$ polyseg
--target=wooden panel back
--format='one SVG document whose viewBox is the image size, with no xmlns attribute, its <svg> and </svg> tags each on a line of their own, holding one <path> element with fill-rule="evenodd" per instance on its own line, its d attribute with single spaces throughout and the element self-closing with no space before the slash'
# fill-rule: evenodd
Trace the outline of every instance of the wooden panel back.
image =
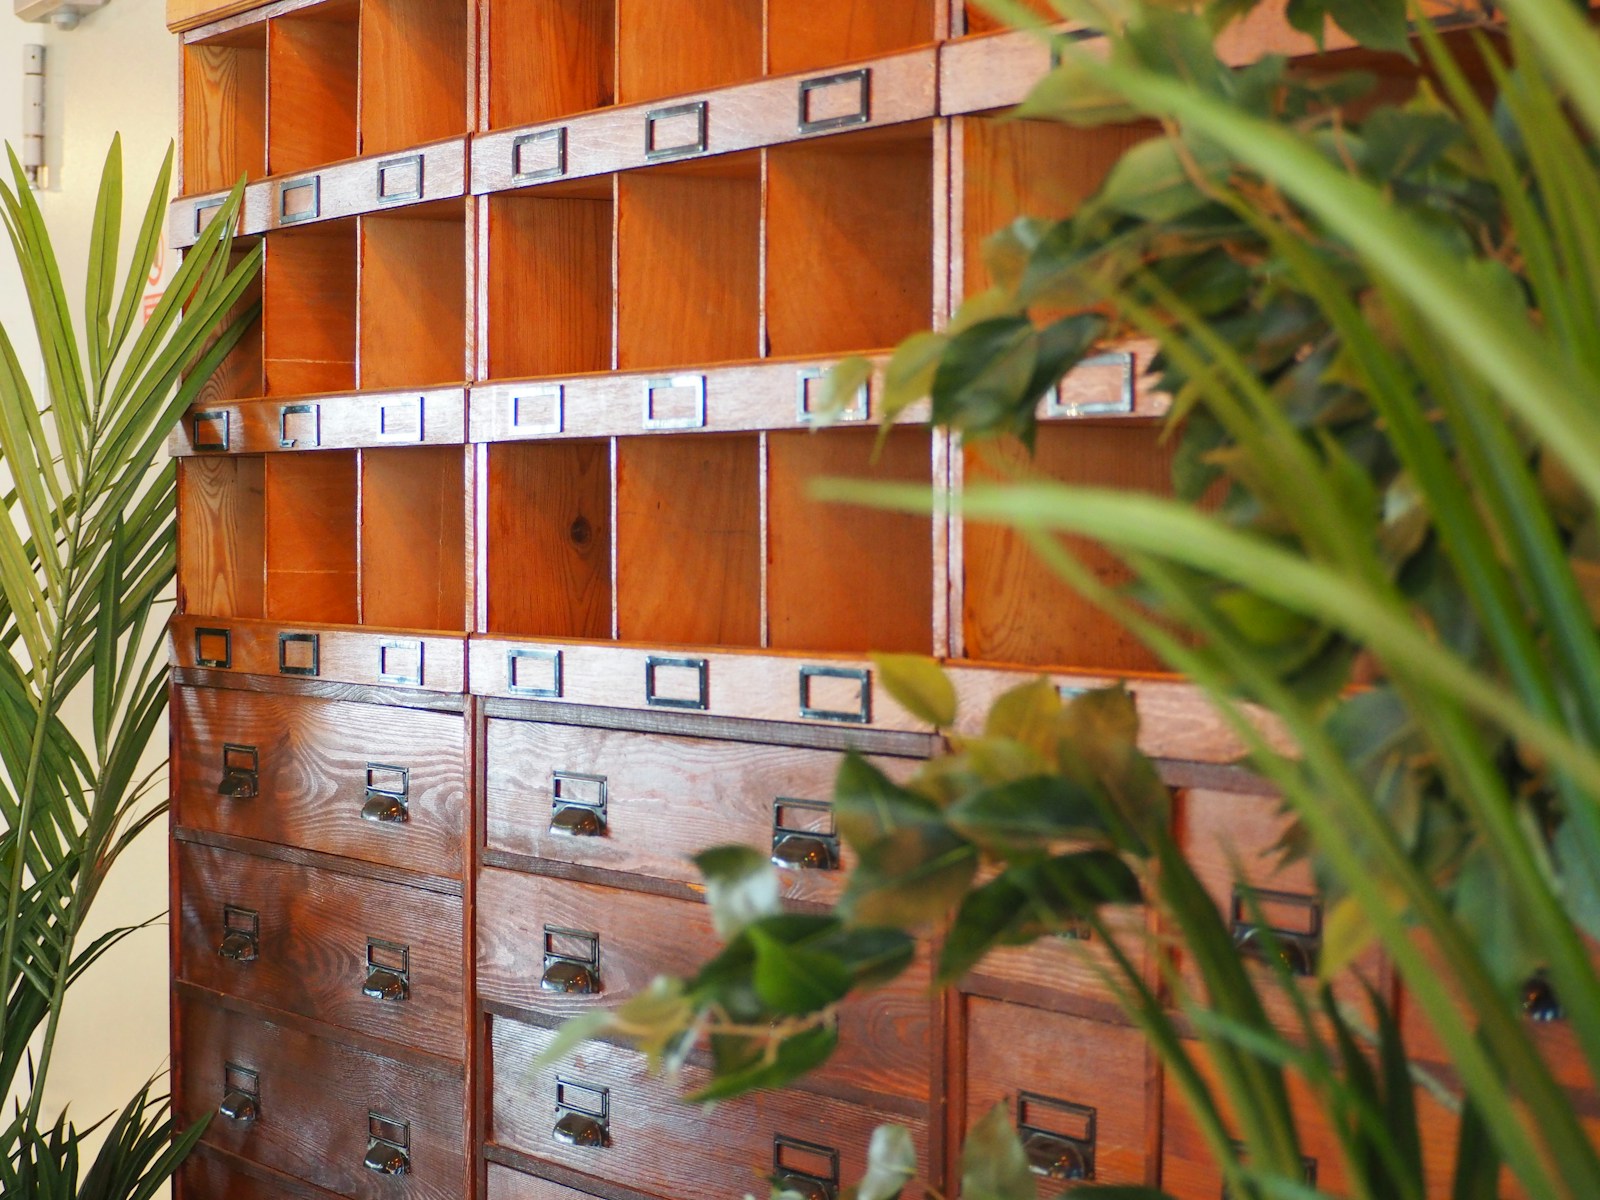
<svg viewBox="0 0 1600 1200">
<path fill-rule="evenodd" d="M 496 0 L 485 9 L 487 28 L 488 128 L 499 128 L 542 121 L 611 104 L 615 95 L 615 0 Z"/>
<path fill-rule="evenodd" d="M 842 1180 L 859 1180 L 866 1169 L 865 1152 L 873 1127 L 891 1121 L 908 1126 L 917 1149 L 920 1179 L 927 1180 L 927 1120 L 922 1114 L 895 1113 L 794 1090 L 755 1092 L 707 1111 L 683 1104 L 681 1093 L 702 1085 L 707 1075 L 702 1068 L 687 1066 L 675 1081 L 646 1074 L 644 1055 L 602 1042 L 586 1042 L 560 1064 L 534 1066 L 536 1057 L 553 1032 L 502 1018 L 491 1019 L 491 1114 L 486 1139 L 656 1196 L 739 1196 L 750 1192 L 773 1165 L 775 1136 L 838 1150 Z M 553 1134 L 557 1079 L 591 1088 L 609 1088 L 610 1145 L 601 1150 L 563 1144 Z M 922 1186 L 914 1184 L 906 1194 L 923 1195 Z"/>
<path fill-rule="evenodd" d="M 264 393 L 273 396 L 349 390 L 355 388 L 357 247 L 355 220 L 343 220 L 276 232 L 269 240 L 263 274 L 264 298 Z"/>
<path fill-rule="evenodd" d="M 218 1107 L 224 1095 L 224 1069 L 228 1063 L 259 1072 L 259 1115 L 253 1122 L 237 1122 L 218 1115 L 206 1130 L 205 1143 L 299 1177 L 353 1200 L 459 1200 L 468 1187 L 464 1122 L 466 1092 L 459 1077 L 429 1070 L 275 1024 L 209 1006 L 186 997 L 177 1001 L 177 1036 L 184 1052 L 173 1100 L 180 1128 Z M 410 1123 L 410 1172 L 401 1176 L 382 1176 L 365 1167 L 371 1111 Z"/>
<path fill-rule="evenodd" d="M 876 0 L 768 0 L 768 71 L 772 74 L 806 71 L 930 43 L 940 36 L 937 19 L 939 6 L 934 0 L 911 0 L 887 5 Z"/>
<path fill-rule="evenodd" d="M 565 1019 L 601 1007 L 612 1007 L 638 993 L 660 974 L 690 976 L 719 949 L 708 908 L 701 903 L 491 868 L 480 870 L 477 900 L 477 982 L 481 998 Z M 934 1008 L 926 955 L 893 984 L 848 998 L 838 1012 L 840 1047 L 828 1063 L 808 1079 L 808 1085 L 834 1094 L 892 1096 L 922 1104 L 929 1096 Z M 601 992 L 593 996 L 542 991 L 546 927 L 598 934 Z"/>
<path fill-rule="evenodd" d="M 462 511 L 466 452 L 459 446 L 369 449 L 362 452 L 361 605 L 364 624 L 419 629 L 465 630 L 465 529 Z"/>
<path fill-rule="evenodd" d="M 771 355 L 829 354 L 892 347 L 910 333 L 927 328 L 933 317 L 933 144 L 929 125 L 919 123 L 886 130 L 775 147 L 768 152 L 767 311 Z"/>
<path fill-rule="evenodd" d="M 625 370 L 751 358 L 760 353 L 760 184 L 753 155 L 731 155 L 706 164 L 721 174 L 660 168 L 618 176 L 618 240 L 619 366 Z"/>
<path fill-rule="evenodd" d="M 456 879 L 463 878 L 463 846 L 467 821 L 464 719 L 456 715 L 266 693 L 181 687 L 175 691 L 171 715 L 177 775 L 172 816 L 176 826 L 282 844 Z M 369 763 L 408 770 L 408 818 L 402 825 L 361 820 Z M 248 801 L 221 796 L 224 743 L 253 747 L 258 755 L 259 797 Z"/>
<path fill-rule="evenodd" d="M 191 844 L 176 848 L 180 897 L 177 976 L 204 988 L 459 1060 L 466 1054 L 462 902 L 460 897 L 307 868 L 286 862 Z M 362 993 L 368 978 L 368 939 L 405 947 L 409 984 L 405 1000 L 375 1000 Z M 218 950 L 228 932 L 223 911 L 230 906 L 257 914 L 259 934 L 256 959 L 242 962 L 223 958 Z"/>
<path fill-rule="evenodd" d="M 360 152 L 357 134 L 358 5 L 352 0 L 338 0 L 271 20 L 268 31 L 269 89 L 268 174 L 292 173 L 355 156 Z"/>
<path fill-rule="evenodd" d="M 611 634 L 610 501 L 610 446 L 605 440 L 552 443 L 532 442 L 489 446 L 486 527 L 487 631 L 540 636 L 606 638 Z"/>
<path fill-rule="evenodd" d="M 933 528 L 931 518 L 817 501 L 808 494 L 816 479 L 844 475 L 882 481 L 932 485 L 932 448 L 927 430 L 898 429 L 888 437 L 877 463 L 870 462 L 876 430 L 842 429 L 815 434 L 798 430 L 769 434 L 769 599 L 772 646 L 785 649 L 807 650 L 932 652 Z"/>
<path fill-rule="evenodd" d="M 617 0 L 618 26 L 618 103 L 640 102 L 711 88 L 758 77 L 763 70 L 763 5 L 760 0 Z"/>
<path fill-rule="evenodd" d="M 264 542 L 265 527 L 264 460 L 257 456 L 190 458 L 179 463 L 179 611 L 211 615 L 261 617 L 265 610 Z"/>
<path fill-rule="evenodd" d="M 323 451 L 303 454 L 280 454 L 265 457 L 267 596 L 266 617 L 276 620 L 354 623 L 358 622 L 356 513 L 357 509 L 357 451 Z"/>
<path fill-rule="evenodd" d="M 366 389 L 426 386 L 435 383 L 461 381 L 467 373 L 465 357 L 466 269 L 465 202 L 443 201 L 440 208 L 425 215 L 376 214 L 361 219 L 361 261 L 359 315 L 360 345 L 359 386 Z"/>
<path fill-rule="evenodd" d="M 174 1194 L 178 1200 L 336 1200 L 331 1194 L 299 1181 L 277 1176 L 258 1166 L 230 1159 L 202 1144 L 185 1161 L 174 1181 Z"/>
<path fill-rule="evenodd" d="M 252 180 L 263 177 L 266 164 L 266 51 L 263 27 L 258 25 L 229 39 L 189 44 L 183 48 L 183 86 L 184 108 L 182 182 L 184 193 L 199 193 L 232 187 L 242 173 Z"/>
<path fill-rule="evenodd" d="M 589 1194 L 549 1181 L 490 1163 L 487 1169 L 487 1200 L 590 1200 Z"/>
<path fill-rule="evenodd" d="M 603 370 L 612 363 L 613 300 L 612 269 L 613 210 L 608 179 L 603 197 L 492 196 L 488 201 L 487 342 L 490 377 L 505 378 Z"/>
<path fill-rule="evenodd" d="M 999 1103 L 1003 1103 L 1013 1123 L 1019 1123 L 1019 1105 L 1027 1095 L 1094 1109 L 1094 1182 L 1136 1184 L 1155 1183 L 1155 1139 L 1159 1113 L 1159 1087 L 1155 1063 L 1139 1030 L 991 1000 L 967 999 L 965 1127 L 969 1129 Z M 1028 1103 L 1031 1124 L 1048 1132 L 1078 1137 L 1081 1129 L 1056 1106 Z M 1040 1200 L 1060 1194 L 1062 1181 L 1038 1178 Z"/>
<path fill-rule="evenodd" d="M 963 526 L 965 656 L 970 659 L 1112 671 L 1160 669 L 1160 663 L 1137 640 L 1059 578 L 1029 548 L 1020 536 L 1001 526 L 971 522 Z M 1041 425 L 1033 460 L 1017 444 L 991 441 L 967 452 L 967 482 L 994 481 L 1030 471 L 1073 484 L 1169 494 L 1172 443 L 1162 444 L 1159 425 L 1066 423 Z M 1078 538 L 1062 541 L 1103 582 L 1120 585 L 1129 575 L 1113 555 Z"/>
<path fill-rule="evenodd" d="M 729 843 L 770 846 L 774 836 L 774 805 L 780 798 L 829 803 L 842 754 L 836 752 L 648 734 L 492 718 L 486 722 L 486 841 L 490 847 L 519 854 L 686 883 L 701 881 L 689 857 L 711 846 Z M 607 792 L 607 824 L 603 837 L 567 836 L 551 832 L 555 772 L 603 777 Z M 843 847 L 840 870 L 800 869 L 783 871 L 786 895 L 820 901 L 836 900 L 854 854 Z M 830 813 L 796 808 L 784 814 L 784 828 L 833 832 Z M 915 770 L 915 759 L 873 758 L 875 764 L 901 779 Z"/>
<path fill-rule="evenodd" d="M 644 437 L 619 440 L 617 464 L 617 589 L 620 639 L 645 642 L 758 646 L 761 639 L 761 544 L 758 440 L 754 435 Z"/>
<path fill-rule="evenodd" d="M 202 386 L 195 400 L 196 405 L 203 406 L 232 400 L 259 397 L 264 392 L 263 335 L 263 317 L 259 313 L 223 361 Z M 258 274 L 248 287 L 238 303 L 226 314 L 222 328 L 226 328 L 239 318 L 248 308 L 261 302 L 263 295 L 262 277 Z M 230 265 L 236 265 L 243 256 L 243 250 L 235 249 Z M 214 344 L 215 339 L 209 339 L 207 346 Z"/>
<path fill-rule="evenodd" d="M 1118 124 L 1095 129 L 1078 129 L 1054 122 L 1009 120 L 992 117 L 967 117 L 955 122 L 956 174 L 953 183 L 958 206 L 957 259 L 954 288 L 956 301 L 985 290 L 991 282 L 981 254 L 984 241 L 1020 216 L 1064 219 L 1100 187 L 1105 175 L 1123 153 L 1158 130 L 1147 124 Z"/>
<path fill-rule="evenodd" d="M 364 0 L 360 23 L 360 90 L 358 119 L 362 154 L 382 154 L 468 132 L 467 38 L 469 5 L 462 0 Z"/>
</svg>

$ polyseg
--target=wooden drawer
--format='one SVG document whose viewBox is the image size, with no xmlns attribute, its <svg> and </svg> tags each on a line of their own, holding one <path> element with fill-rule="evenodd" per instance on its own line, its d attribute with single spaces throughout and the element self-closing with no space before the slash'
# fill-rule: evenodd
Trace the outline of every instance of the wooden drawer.
<svg viewBox="0 0 1600 1200">
<path fill-rule="evenodd" d="M 468 1188 L 464 1121 L 466 1094 L 460 1077 L 369 1053 L 348 1045 L 183 998 L 178 1003 L 177 1043 L 181 1050 L 175 1102 L 180 1127 L 224 1104 L 244 1118 L 253 1086 L 255 1116 L 236 1120 L 218 1114 L 203 1139 L 211 1145 L 303 1179 L 340 1195 L 368 1200 L 457 1200 Z M 397 1176 L 367 1167 L 368 1154 L 377 1159 L 389 1148 L 375 1142 L 374 1133 L 397 1143 L 408 1142 L 409 1171 Z"/>
<path fill-rule="evenodd" d="M 487 1169 L 487 1200 L 591 1200 L 590 1194 L 495 1164 L 490 1164 Z"/>
<path fill-rule="evenodd" d="M 601 1007 L 612 1007 L 646 987 L 659 974 L 690 976 L 721 948 L 704 904 L 490 868 L 481 871 L 478 888 L 477 982 L 480 997 L 557 1018 L 568 1018 Z M 817 1086 L 846 1094 L 889 1095 L 924 1105 L 930 1090 L 932 1027 L 936 1012 L 925 955 L 893 985 L 852 997 L 839 1009 L 840 1046 L 827 1066 L 810 1080 Z M 564 961 L 593 963 L 600 990 L 590 995 L 544 990 L 541 982 L 547 970 L 571 971 Z"/>
<path fill-rule="evenodd" d="M 1042 938 L 1026 946 L 992 948 L 959 985 L 963 990 L 1105 1019 L 1115 1019 L 1122 1009 L 1104 979 L 1103 970 L 1121 977 L 1109 949 L 1085 929 L 1081 940 L 1068 935 Z M 1110 917 L 1121 950 L 1136 966 L 1147 981 L 1153 983 L 1148 910 L 1140 906 Z"/>
<path fill-rule="evenodd" d="M 690 856 L 710 846 L 734 842 L 770 848 L 796 862 L 830 863 L 834 866 L 784 870 L 786 895 L 827 902 L 836 900 L 854 856 L 838 843 L 831 811 L 834 781 L 843 754 L 828 751 L 668 736 L 491 718 L 487 723 L 486 778 L 487 840 L 490 847 L 520 854 L 689 883 L 701 882 Z M 917 767 L 915 760 L 875 758 L 877 766 L 903 779 Z"/>
<path fill-rule="evenodd" d="M 923 1116 L 912 1118 L 796 1091 L 760 1092 L 704 1110 L 683 1104 L 679 1084 L 691 1089 L 704 1083 L 705 1073 L 690 1066 L 677 1083 L 646 1074 L 644 1055 L 602 1042 L 589 1042 L 558 1066 L 534 1067 L 534 1059 L 554 1034 L 550 1031 L 503 1018 L 490 1019 L 492 1099 L 487 1140 L 613 1182 L 663 1196 L 738 1197 L 757 1189 L 759 1177 L 777 1168 L 848 1181 L 860 1179 L 872 1128 L 891 1120 L 909 1126 L 918 1148 L 922 1177 L 927 1178 L 927 1123 Z M 559 1123 L 568 1137 L 593 1129 L 603 1119 L 605 1146 L 572 1144 L 556 1132 Z"/>
<path fill-rule="evenodd" d="M 999 1103 L 1003 1103 L 1036 1162 L 1061 1164 L 1055 1176 L 1039 1176 L 1040 1197 L 1058 1195 L 1063 1180 L 1074 1178 L 1066 1164 L 1076 1160 L 1084 1174 L 1078 1177 L 1101 1183 L 1138 1184 L 1154 1181 L 1154 1159 L 1150 1152 L 1157 1101 L 1156 1067 L 1138 1030 L 986 999 L 973 998 L 966 1001 L 965 1114 L 968 1129 Z"/>
<path fill-rule="evenodd" d="M 175 1193 L 177 1200 L 335 1200 L 332 1194 L 298 1180 L 278 1175 L 252 1163 L 226 1158 L 202 1143 L 184 1164 L 176 1178 Z"/>
<path fill-rule="evenodd" d="M 1293 974 L 1304 977 L 1308 997 L 1315 991 L 1325 912 L 1308 863 L 1303 860 L 1279 866 L 1278 844 L 1291 823 L 1276 798 L 1191 788 L 1182 794 L 1178 817 L 1180 841 L 1197 875 L 1221 910 L 1244 956 L 1259 958 L 1267 953 L 1267 939 L 1259 925 L 1270 926 Z M 1374 949 L 1332 981 L 1336 1000 L 1361 1008 L 1367 994 L 1358 973 L 1382 988 L 1387 976 L 1384 959 Z M 1272 969 L 1263 960 L 1251 969 L 1268 1012 L 1284 1030 L 1299 1031 L 1300 1024 L 1291 1001 L 1278 986 Z M 1199 975 L 1186 960 L 1183 973 L 1191 988 L 1200 988 Z"/>
<path fill-rule="evenodd" d="M 462 715 L 237 690 L 180 687 L 174 690 L 172 720 L 178 759 L 173 818 L 178 826 L 284 844 L 457 879 L 462 878 L 466 824 L 465 725 Z M 388 793 L 404 792 L 404 822 L 362 819 L 370 799 L 376 815 Z"/>
<path fill-rule="evenodd" d="M 458 897 L 191 844 L 177 845 L 180 920 L 178 977 L 205 988 L 458 1059 L 465 1058 L 466 1036 L 462 900 Z"/>
</svg>

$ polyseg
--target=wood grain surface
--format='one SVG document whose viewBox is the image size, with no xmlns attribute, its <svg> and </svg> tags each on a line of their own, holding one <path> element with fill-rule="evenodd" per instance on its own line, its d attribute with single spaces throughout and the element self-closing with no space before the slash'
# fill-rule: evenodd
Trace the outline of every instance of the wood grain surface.
<svg viewBox="0 0 1600 1200">
<path fill-rule="evenodd" d="M 387 154 L 433 140 L 462 135 L 469 130 L 468 37 L 470 6 L 464 3 L 440 3 L 436 0 L 366 0 L 361 4 L 358 121 L 362 154 Z"/>
<path fill-rule="evenodd" d="M 466 452 L 461 447 L 442 446 L 422 448 L 370 449 L 362 452 L 362 512 L 360 586 L 363 622 L 386 626 L 460 630 L 466 628 L 464 530 L 461 513 Z"/>
<path fill-rule="evenodd" d="M 763 0 L 615 0 L 618 40 L 617 102 L 628 103 L 647 101 L 757 78 L 763 71 Z"/>
<path fill-rule="evenodd" d="M 290 1177 L 202 1144 L 185 1161 L 174 1182 L 176 1200 L 337 1200 L 332 1194 Z"/>
<path fill-rule="evenodd" d="M 180 907 L 178 976 L 189 983 L 450 1058 L 465 1060 L 464 917 L 461 898 L 188 843 L 177 848 Z M 403 1000 L 381 1000 L 364 996 L 370 939 L 405 948 L 409 992 Z M 259 931 L 257 955 L 251 962 L 222 958 L 218 949 L 228 932 L 223 915 L 227 906 L 256 913 Z M 380 947 L 376 952 L 384 965 L 401 961 L 398 952 Z"/>
<path fill-rule="evenodd" d="M 333 0 L 326 4 L 284 15 L 268 24 L 268 169 L 270 174 L 298 172 L 352 157 L 360 153 L 357 129 L 357 89 L 359 50 L 359 4 L 352 0 Z"/>
<path fill-rule="evenodd" d="M 466 393 L 459 387 L 404 391 L 304 396 L 279 400 L 242 400 L 209 402 L 191 407 L 169 439 L 168 452 L 177 457 L 217 454 L 196 444 L 214 440 L 218 417 L 227 423 L 229 456 L 272 454 L 287 451 L 393 446 L 400 442 L 421 445 L 460 445 L 465 435 Z M 385 412 L 397 413 L 406 406 L 421 418 L 408 426 L 404 440 L 395 431 L 385 432 Z"/>
<path fill-rule="evenodd" d="M 498 0 L 486 10 L 486 73 L 487 130 L 536 122 L 610 105 L 614 95 L 616 34 L 614 0 L 566 0 L 555 5 L 544 0 Z"/>
<path fill-rule="evenodd" d="M 259 1117 L 245 1124 L 217 1116 L 203 1138 L 207 1144 L 295 1176 L 352 1200 L 460 1200 L 469 1185 L 463 1084 L 458 1079 L 259 1019 L 180 997 L 175 1020 L 184 1056 L 174 1086 L 176 1121 L 180 1128 L 216 1109 L 224 1094 L 224 1066 L 230 1063 L 259 1072 Z M 410 1124 L 410 1173 L 395 1177 L 381 1176 L 363 1166 L 369 1139 L 369 1113 L 374 1111 Z"/>
<path fill-rule="evenodd" d="M 265 459 L 267 596 L 266 616 L 274 620 L 355 623 L 358 618 L 357 565 L 357 451 L 330 451 L 304 455 L 278 455 Z"/>
<path fill-rule="evenodd" d="M 460 715 L 272 694 L 182 687 L 173 694 L 172 721 L 177 763 L 172 813 L 175 825 L 316 850 L 359 860 L 462 878 L 467 826 L 465 723 Z M 408 820 L 394 825 L 361 820 L 369 763 L 408 771 Z M 260 795 L 249 801 L 220 796 L 224 743 L 256 748 Z"/>
<path fill-rule="evenodd" d="M 768 72 L 772 74 L 812 70 L 929 44 L 946 35 L 945 0 L 914 0 L 888 5 L 869 0 L 769 0 L 767 7 Z"/>
<path fill-rule="evenodd" d="M 168 626 L 172 665 L 182 668 L 199 667 L 201 658 L 211 659 L 224 648 L 224 637 L 231 656 L 228 665 L 219 669 L 275 677 L 286 674 L 280 670 L 281 635 L 309 635 L 317 640 L 316 671 L 305 678 L 366 687 L 388 685 L 397 697 L 410 687 L 455 694 L 465 689 L 465 647 L 463 637 L 411 630 L 288 624 L 271 621 L 184 615 L 175 617 Z M 304 659 L 309 648 L 302 639 L 296 641 Z"/>
<path fill-rule="evenodd" d="M 412 388 L 463 380 L 469 371 L 465 360 L 467 291 L 468 205 L 459 200 L 361 217 L 358 385 L 362 388 Z"/>
<path fill-rule="evenodd" d="M 262 25 L 208 42 L 188 44 L 183 50 L 183 150 L 181 185 L 184 192 L 197 193 L 230 188 L 242 174 L 253 180 L 265 175 L 267 94 L 265 29 Z"/>
<path fill-rule="evenodd" d="M 269 241 L 263 270 L 265 395 L 275 396 L 351 390 L 356 385 L 357 265 L 356 221 L 346 220 L 281 231 Z"/>
<path fill-rule="evenodd" d="M 261 617 L 265 611 L 265 479 L 262 459 L 249 457 L 218 457 L 185 461 L 179 465 L 179 610 L 223 616 Z"/>
</svg>

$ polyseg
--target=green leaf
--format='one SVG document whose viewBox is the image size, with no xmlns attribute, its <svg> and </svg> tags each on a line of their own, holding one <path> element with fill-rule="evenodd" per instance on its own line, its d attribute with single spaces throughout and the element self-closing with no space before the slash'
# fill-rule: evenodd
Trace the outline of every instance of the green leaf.
<svg viewBox="0 0 1600 1200">
<path fill-rule="evenodd" d="M 1034 327 L 1025 316 L 1001 316 L 979 322 L 953 336 L 938 364 L 932 382 L 933 420 L 941 425 L 957 421 L 963 429 L 984 430 L 1009 428 L 1019 410 L 1030 402 L 1028 388 L 1037 364 L 1037 342 Z"/>
<path fill-rule="evenodd" d="M 840 414 L 850 410 L 855 404 L 862 388 L 868 386 L 874 370 L 872 362 L 865 358 L 857 356 L 844 359 L 832 367 L 823 378 L 822 395 L 819 403 L 808 410 L 812 421 L 818 425 L 832 424 Z"/>
<path fill-rule="evenodd" d="M 1062 703 L 1058 688 L 1048 679 L 1042 676 L 1002 694 L 991 707 L 985 721 L 984 737 L 1007 739 L 1024 745 L 1050 760 L 1056 756 Z"/>
<path fill-rule="evenodd" d="M 886 924 L 908 928 L 939 919 L 961 898 L 977 869 L 978 848 L 940 823 L 902 826 L 860 852 L 859 861 L 840 904 L 841 911 L 858 924 Z"/>
<path fill-rule="evenodd" d="M 1327 13 L 1338 26 L 1364 47 L 1415 57 L 1410 44 L 1406 6 L 1403 0 L 1326 0 Z"/>
<path fill-rule="evenodd" d="M 851 750 L 842 762 L 835 781 L 834 812 L 837 828 L 845 843 L 860 852 L 897 829 L 939 819 L 939 810 L 930 800 L 893 782 L 878 767 Z"/>
<path fill-rule="evenodd" d="M 1045 852 L 1051 840 L 1097 836 L 1107 832 L 1105 802 L 1097 792 L 1057 775 L 1039 775 L 975 791 L 946 809 L 946 819 L 957 831 L 994 853 Z"/>
<path fill-rule="evenodd" d="M 598 1036 L 610 1027 L 613 1015 L 608 1011 L 595 1010 L 567 1020 L 558 1027 L 552 1040 L 533 1061 L 532 1068 L 537 1069 L 564 1061 L 583 1043 Z"/>
<path fill-rule="evenodd" d="M 1016 1131 L 1012 1126 L 1006 1104 L 1001 1101 L 988 1111 L 968 1132 L 963 1146 L 961 1200 L 1037 1200 L 1036 1182 Z"/>
<path fill-rule="evenodd" d="M 830 1024 L 782 1040 L 772 1052 L 750 1055 L 750 1039 L 733 1039 L 733 1052 L 726 1061 L 719 1061 L 712 1083 L 685 1097 L 692 1103 L 705 1104 L 732 1098 L 753 1090 L 780 1088 L 818 1067 L 828 1059 L 838 1042 L 838 1031 Z M 717 1044 L 731 1039 L 713 1039 L 713 1054 L 717 1055 Z"/>
<path fill-rule="evenodd" d="M 726 942 L 754 920 L 779 912 L 781 908 L 779 877 L 768 857 L 747 846 L 729 845 L 708 849 L 692 857 L 706 881 L 706 896 L 717 935 Z"/>
<path fill-rule="evenodd" d="M 949 342 L 947 335 L 923 330 L 911 335 L 897 346 L 885 369 L 882 409 L 882 416 L 885 421 L 892 420 L 907 408 L 929 395 L 937 367 Z"/>
<path fill-rule="evenodd" d="M 860 1182 L 843 1193 L 843 1200 L 897 1200 L 916 1174 L 918 1168 L 916 1151 L 910 1131 L 905 1126 L 891 1124 L 874 1127 L 868 1146 L 867 1169 Z"/>
<path fill-rule="evenodd" d="M 818 1012 L 841 999 L 849 992 L 851 984 L 850 972 L 835 956 L 778 941 L 759 926 L 752 926 L 747 933 L 755 952 L 754 984 L 758 995 L 769 1011 L 787 1015 L 802 1015 Z"/>
<path fill-rule="evenodd" d="M 1136 118 L 1136 112 L 1119 93 L 1088 73 L 1072 59 L 1065 59 L 1062 64 L 1035 84 L 1013 115 L 1019 118 L 1055 120 L 1071 126 L 1092 128 L 1107 124 L 1129 122 Z"/>
<path fill-rule="evenodd" d="M 1125 152 L 1108 174 L 1100 192 L 1090 201 L 1096 206 L 1154 223 L 1175 221 L 1209 205 L 1211 201 L 1190 173 L 1190 162 L 1198 166 L 1204 178 L 1217 182 L 1224 178 L 1230 163 L 1227 155 L 1212 146 L 1180 154 L 1180 144 L 1167 137 L 1140 143 Z"/>
<path fill-rule="evenodd" d="M 947 728 L 955 723 L 957 712 L 957 697 L 953 683 L 936 661 L 921 655 L 876 653 L 871 656 L 881 682 L 895 700 L 914 717 L 937 728 Z"/>
</svg>

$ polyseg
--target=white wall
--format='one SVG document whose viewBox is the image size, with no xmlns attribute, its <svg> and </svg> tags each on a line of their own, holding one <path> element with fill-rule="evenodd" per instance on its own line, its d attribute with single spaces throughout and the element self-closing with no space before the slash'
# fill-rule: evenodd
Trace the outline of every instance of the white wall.
<svg viewBox="0 0 1600 1200">
<path fill-rule="evenodd" d="M 0 136 L 20 147 L 22 45 L 41 42 L 47 46 L 47 154 L 50 186 L 39 197 L 78 320 L 89 228 L 105 153 L 114 132 L 122 134 L 125 178 L 125 253 L 161 160 L 178 127 L 178 40 L 164 28 L 164 0 L 112 0 L 73 30 L 63 31 L 14 19 L 9 2 L 0 13 Z M 57 1045 L 46 1108 L 52 1116 L 66 1104 L 82 1126 L 119 1107 L 151 1074 L 166 1068 L 168 1053 L 166 928 L 164 924 L 128 939 L 72 990 Z M 132 923 L 164 911 L 167 901 L 164 823 L 158 823 L 119 863 L 97 905 L 95 933 L 114 924 Z M 37 364 L 37 350 L 8 244 L 0 243 L 0 318 L 26 363 Z M 158 734 L 154 762 L 165 756 L 165 728 Z M 164 256 L 164 277 L 175 267 L 169 251 Z"/>
</svg>

